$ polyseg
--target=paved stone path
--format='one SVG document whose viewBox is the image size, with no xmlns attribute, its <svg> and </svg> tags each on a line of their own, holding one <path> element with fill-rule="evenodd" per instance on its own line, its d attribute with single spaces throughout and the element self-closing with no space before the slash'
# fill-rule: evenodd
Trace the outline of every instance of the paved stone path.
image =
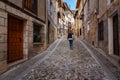
<svg viewBox="0 0 120 80">
<path fill-rule="evenodd" d="M 85 43 L 84 44 L 88 47 L 89 47 L 89 48 L 92 52 L 93 55 L 99 58 L 98 59 L 97 62 L 99 59 L 100 64 L 101 62 L 107 72 L 108 75 L 109 73 L 109 76 L 112 76 L 112 80 L 120 80 L 120 67 L 118 63 L 117 65 L 115 60 L 114 62 L 113 59 L 109 57 L 108 56 L 107 54 L 100 49 L 99 48 L 95 48 L 89 44 L 85 41 L 81 41 Z"/>
<path fill-rule="evenodd" d="M 65 37 L 64 39 L 62 39 L 60 43 L 54 51 L 50 52 L 50 55 L 45 58 L 41 61 L 33 68 L 26 74 L 20 79 L 25 80 L 111 80 L 107 75 L 107 74 L 103 69 L 95 60 L 89 53 L 85 47 L 78 41 L 80 40 L 75 40 L 74 43 L 74 49 L 72 50 L 69 49 L 68 43 Z"/>
</svg>

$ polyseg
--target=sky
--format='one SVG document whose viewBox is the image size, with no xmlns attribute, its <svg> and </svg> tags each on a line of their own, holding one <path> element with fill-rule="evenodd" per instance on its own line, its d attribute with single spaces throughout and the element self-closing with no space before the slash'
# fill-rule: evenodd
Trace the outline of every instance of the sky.
<svg viewBox="0 0 120 80">
<path fill-rule="evenodd" d="M 71 10 L 75 10 L 76 6 L 76 4 L 77 0 L 62 0 L 63 2 L 67 2 L 68 6 Z"/>
</svg>

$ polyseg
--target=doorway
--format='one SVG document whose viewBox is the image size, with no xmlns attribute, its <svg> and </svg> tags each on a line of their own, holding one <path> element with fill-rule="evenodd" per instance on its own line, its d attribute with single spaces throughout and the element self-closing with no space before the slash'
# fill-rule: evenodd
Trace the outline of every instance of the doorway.
<svg viewBox="0 0 120 80">
<path fill-rule="evenodd" d="M 23 20 L 21 20 L 17 18 L 10 15 L 8 15 L 8 45 L 7 60 L 8 63 L 14 62 L 18 60 L 23 59 Z"/>
<path fill-rule="evenodd" d="M 119 48 L 119 36 L 118 29 L 119 31 L 118 24 L 118 14 L 117 13 L 114 17 L 113 15 L 113 51 L 115 55 L 119 56 L 120 55 L 119 52 L 120 51 Z"/>
</svg>

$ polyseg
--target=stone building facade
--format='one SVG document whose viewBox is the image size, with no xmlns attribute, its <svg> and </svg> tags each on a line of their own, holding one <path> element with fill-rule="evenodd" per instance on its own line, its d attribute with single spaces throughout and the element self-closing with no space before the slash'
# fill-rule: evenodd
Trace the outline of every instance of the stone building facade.
<svg viewBox="0 0 120 80">
<path fill-rule="evenodd" d="M 90 44 L 95 45 L 96 45 L 96 34 L 95 36 L 96 32 L 96 26 L 97 28 L 96 23 L 96 17 L 95 19 L 96 14 L 94 13 L 95 9 L 95 5 L 94 5 L 96 0 L 87 0 L 86 1 L 83 12 L 84 14 L 83 24 L 84 28 L 85 35 L 83 36 L 85 36 L 85 40 L 89 42 Z M 85 1 L 85 0 L 84 0 L 84 1 Z"/>
<path fill-rule="evenodd" d="M 82 9 L 83 3 L 82 5 L 82 0 L 78 0 L 77 2 L 76 9 L 78 9 L 76 12 L 74 17 L 75 21 L 75 27 L 74 25 L 76 35 L 79 37 L 81 38 L 79 39 L 83 39 L 83 29 L 82 18 L 81 11 L 82 13 Z"/>
<path fill-rule="evenodd" d="M 84 14 L 83 19 L 83 25 L 85 32 L 85 40 L 95 47 L 102 49 L 107 55 L 117 62 L 119 62 L 120 60 L 120 23 L 119 25 L 120 21 L 120 0 L 82 0 L 83 2 L 83 10 L 84 11 L 80 12 Z"/>
<path fill-rule="evenodd" d="M 61 1 L 63 0 L 58 0 L 58 14 L 57 12 L 58 18 L 58 27 L 57 25 L 58 29 L 58 37 L 60 37 L 64 35 L 64 29 L 65 23 L 64 25 L 65 21 L 65 9 L 64 11 L 63 6 L 66 4 Z"/>
<path fill-rule="evenodd" d="M 46 12 L 46 0 L 0 0 L 0 74 L 7 70 L 10 66 L 17 64 L 28 59 L 37 54 L 38 51 L 41 51 L 46 48 Z M 31 52 L 32 51 L 34 52 Z"/>
<path fill-rule="evenodd" d="M 46 28 L 47 32 L 47 42 L 48 46 L 52 43 L 57 39 L 57 7 L 58 1 L 56 0 L 47 0 L 47 30 Z"/>
<path fill-rule="evenodd" d="M 99 0 L 99 5 L 98 9 L 99 11 L 98 16 L 97 14 L 99 20 L 98 21 L 98 46 L 102 49 L 107 53 L 118 62 L 120 61 L 120 0 L 105 0 L 104 2 Z M 102 28 L 99 27 L 103 26 L 102 27 Z M 102 32 L 99 31 L 103 30 L 102 31 Z M 104 37 L 103 38 L 103 39 L 100 38 Z M 102 5 L 104 6 L 99 6 Z"/>
</svg>

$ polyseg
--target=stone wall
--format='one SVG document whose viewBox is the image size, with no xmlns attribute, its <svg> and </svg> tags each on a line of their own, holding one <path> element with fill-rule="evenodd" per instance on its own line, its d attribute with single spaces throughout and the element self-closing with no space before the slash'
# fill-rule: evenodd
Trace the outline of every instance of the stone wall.
<svg viewBox="0 0 120 80">
<path fill-rule="evenodd" d="M 18 6 L 22 8 L 22 1 L 24 0 L 18 0 L 20 1 L 16 0 L 8 0 L 8 1 L 12 2 L 12 3 L 17 5 Z"/>
<path fill-rule="evenodd" d="M 6 54 L 7 56 L 7 12 L 5 10 L 5 4 L 1 2 L 0 3 L 0 74 L 6 70 L 7 69 L 7 65 L 6 61 L 7 57 Z"/>
<path fill-rule="evenodd" d="M 102 41 L 98 41 L 98 47 L 105 51 L 107 54 L 108 52 L 108 19 L 107 18 L 103 20 L 104 27 L 103 31 L 104 30 L 103 32 L 104 36 L 104 40 Z"/>
<path fill-rule="evenodd" d="M 107 8 L 107 0 L 99 0 L 99 16 L 102 18 L 106 12 Z"/>
<path fill-rule="evenodd" d="M 112 35 L 108 33 L 108 27 L 110 27 L 110 25 L 108 25 L 109 21 L 108 23 L 108 18 L 112 18 L 111 17 L 115 12 L 116 11 L 117 11 L 120 6 L 119 1 L 120 0 L 116 0 L 112 3 L 108 3 L 107 0 L 104 0 L 104 4 L 103 1 L 99 0 L 99 14 L 100 18 L 99 19 L 99 23 L 102 19 L 104 22 L 104 40 L 103 41 L 99 41 L 98 43 L 100 48 L 106 52 L 107 54 L 109 51 L 109 45 L 108 47 L 109 43 L 108 35 L 112 36 Z M 102 6 L 101 7 L 101 5 L 102 5 Z M 120 42 L 120 39 L 119 40 Z M 112 52 L 112 54 L 113 54 L 113 53 Z"/>
<path fill-rule="evenodd" d="M 8 68 L 7 57 L 7 33 L 8 25 L 7 27 L 8 21 L 7 23 L 8 19 L 8 14 L 13 16 L 24 21 L 24 25 L 23 28 L 24 26 L 23 37 L 23 57 L 25 58 L 19 61 L 15 61 L 14 63 L 11 63 L 11 65 L 14 64 L 18 64 L 20 62 L 24 61 L 28 59 L 28 55 L 32 54 L 27 52 L 33 47 L 33 22 L 36 22 L 43 25 L 44 28 L 45 28 L 45 23 L 42 22 L 38 20 L 37 19 L 30 16 L 19 10 L 15 8 L 10 6 L 10 5 L 5 4 L 5 3 L 0 1 L 0 74 L 7 70 L 8 69 L 7 66 Z M 45 43 L 45 41 L 42 46 L 43 48 Z M 42 29 L 44 30 L 46 29 L 44 29 Z M 45 35 L 45 32 L 44 33 Z"/>
<path fill-rule="evenodd" d="M 84 7 L 84 26 L 85 28 L 84 28 L 85 29 L 85 40 L 91 44 L 93 45 L 96 45 L 96 35 L 95 34 L 96 34 L 96 27 L 98 26 L 96 25 L 96 15 L 94 13 L 95 8 L 94 8 L 95 7 L 95 1 L 89 0 L 89 7 L 88 7 L 88 0 L 87 3 L 85 4 L 85 7 Z M 89 29 L 88 26 L 89 26 Z M 89 8 L 89 9 L 88 9 Z"/>
<path fill-rule="evenodd" d="M 108 41 L 109 43 L 108 35 L 110 35 L 108 32 L 108 26 L 109 28 L 108 22 L 108 18 L 112 15 L 113 15 L 115 11 L 118 11 L 119 16 L 120 14 L 120 9 L 119 11 L 120 5 L 120 0 L 114 0 L 114 2 L 112 3 L 108 3 L 108 0 L 99 0 L 99 10 L 98 12 L 100 13 L 96 13 L 96 15 L 94 11 L 96 7 L 97 9 L 97 2 L 98 1 L 94 0 L 94 2 L 92 3 L 91 4 L 91 0 L 90 1 L 90 6 L 89 10 L 90 9 L 88 12 L 88 2 L 86 4 L 84 8 L 84 24 L 83 22 L 85 29 L 84 27 L 85 31 L 85 40 L 96 47 L 98 47 L 105 51 L 107 53 L 109 52 L 109 48 L 108 43 L 109 45 Z M 104 25 L 104 39 L 103 41 L 99 41 L 98 38 L 98 30 L 97 26 L 98 28 L 98 23 L 102 21 L 103 19 Z M 87 27 L 88 26 L 88 22 L 89 24 L 89 32 Z M 120 15 L 119 18 L 120 20 Z M 94 7 L 93 4 L 94 3 Z M 120 24 L 119 25 L 120 27 Z M 119 40 L 120 42 L 120 39 Z"/>
</svg>

